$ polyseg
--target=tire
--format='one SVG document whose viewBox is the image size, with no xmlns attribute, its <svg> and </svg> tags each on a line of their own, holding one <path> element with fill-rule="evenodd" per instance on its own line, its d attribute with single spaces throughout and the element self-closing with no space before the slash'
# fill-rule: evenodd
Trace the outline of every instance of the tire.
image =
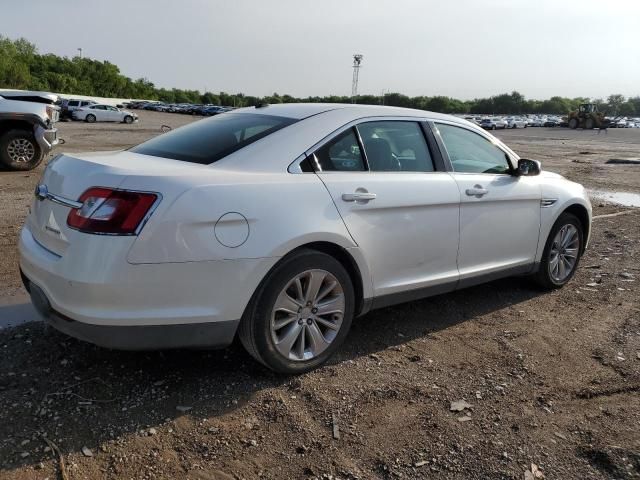
<svg viewBox="0 0 640 480">
<path fill-rule="evenodd" d="M 355 298 L 354 289 L 349 275 L 340 262 L 328 255 L 314 250 L 304 249 L 287 256 L 271 271 L 261 283 L 246 309 L 239 326 L 238 335 L 247 352 L 258 361 L 275 372 L 286 374 L 299 374 L 315 369 L 327 361 L 341 345 L 348 334 L 354 313 Z M 327 274 L 318 289 L 320 295 L 335 282 L 335 287 L 319 299 L 336 306 L 336 311 L 342 305 L 342 316 L 340 322 L 338 313 L 330 313 L 320 316 L 313 309 L 316 303 L 299 302 L 295 304 L 287 300 L 283 303 L 291 307 L 290 311 L 297 307 L 296 311 L 290 316 L 276 307 L 283 304 L 281 299 L 302 298 L 297 292 L 307 293 L 307 288 L 313 275 L 318 275 L 318 280 L 323 274 Z M 292 340 L 287 348 L 282 345 L 288 334 Z M 300 278 L 300 290 L 296 289 L 295 278 Z M 322 338 L 324 342 L 312 342 L 314 333 L 316 338 Z M 277 320 L 283 325 L 277 330 L 274 325 Z M 328 324 L 337 325 L 337 329 L 325 327 Z M 317 355 L 313 350 L 319 345 Z M 333 300 L 324 300 L 332 296 Z M 311 318 L 305 319 L 308 314 Z"/>
<path fill-rule="evenodd" d="M 568 123 L 569 128 L 571 129 L 575 129 L 578 127 L 579 123 L 578 119 L 574 118 L 571 118 Z"/>
<path fill-rule="evenodd" d="M 95 123 L 96 121 L 96 116 L 92 114 L 88 114 L 85 118 L 85 121 L 88 123 Z"/>
<path fill-rule="evenodd" d="M 585 130 L 593 130 L 595 126 L 595 123 L 593 118 L 587 118 L 585 122 Z"/>
<path fill-rule="evenodd" d="M 496 130 L 496 128 L 497 128 L 495 124 L 491 126 L 491 130 Z"/>
<path fill-rule="evenodd" d="M 32 132 L 27 130 L 19 129 L 12 129 L 0 136 L 0 161 L 4 167 L 16 171 L 26 171 L 31 170 L 38 166 L 44 157 L 44 153 L 38 144 Z"/>
<path fill-rule="evenodd" d="M 128 115 L 124 117 L 124 123 L 129 124 L 133 123 L 133 117 L 129 115 Z"/>
<path fill-rule="evenodd" d="M 546 242 L 538 272 L 535 273 L 533 278 L 536 283 L 544 289 L 549 290 L 561 288 L 573 278 L 579 264 L 584 244 L 584 232 L 582 224 L 576 216 L 567 212 L 563 212 L 553 225 Z M 578 242 L 569 244 L 575 251 L 575 262 L 568 273 L 563 278 L 559 278 L 553 274 L 554 268 L 554 264 L 553 259 L 558 257 L 553 253 L 557 245 L 557 236 L 564 227 L 570 230 L 574 227 Z M 562 258 L 558 258 L 558 264 L 564 265 Z"/>
</svg>

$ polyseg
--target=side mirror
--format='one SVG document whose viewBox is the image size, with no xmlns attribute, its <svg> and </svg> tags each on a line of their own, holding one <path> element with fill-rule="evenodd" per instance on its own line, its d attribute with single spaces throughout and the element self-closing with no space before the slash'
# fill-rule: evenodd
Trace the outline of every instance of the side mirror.
<svg viewBox="0 0 640 480">
<path fill-rule="evenodd" d="M 521 158 L 518 160 L 518 164 L 516 172 L 516 176 L 535 176 L 540 174 L 541 170 L 541 164 L 539 161 Z"/>
</svg>

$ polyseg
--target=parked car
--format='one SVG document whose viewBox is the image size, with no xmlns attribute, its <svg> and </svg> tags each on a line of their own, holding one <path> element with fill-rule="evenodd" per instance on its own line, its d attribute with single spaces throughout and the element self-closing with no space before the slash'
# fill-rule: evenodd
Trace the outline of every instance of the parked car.
<svg viewBox="0 0 640 480">
<path fill-rule="evenodd" d="M 0 96 L 0 164 L 6 169 L 21 171 L 31 170 L 38 166 L 41 162 L 59 141 L 55 125 L 59 118 L 60 108 L 54 104 L 59 100 L 57 95 L 45 92 L 21 91 L 1 91 Z"/>
<path fill-rule="evenodd" d="M 528 123 L 526 119 L 521 117 L 508 117 L 504 119 L 507 123 L 507 128 L 513 128 L 511 129 L 520 128 L 527 128 Z"/>
<path fill-rule="evenodd" d="M 508 123 L 504 120 L 496 118 L 485 118 L 481 120 L 480 125 L 483 129 L 491 130 L 502 129 L 507 129 Z"/>
<path fill-rule="evenodd" d="M 81 108 L 96 104 L 97 102 L 90 100 L 68 99 L 62 99 L 60 104 L 61 110 L 60 115 L 61 119 L 73 119 L 73 112 Z"/>
<path fill-rule="evenodd" d="M 122 110 L 110 105 L 97 104 L 78 109 L 73 112 L 73 118 L 76 120 L 81 120 L 89 123 L 100 122 L 117 122 L 130 124 L 138 120 L 138 115 L 127 110 Z"/>
<path fill-rule="evenodd" d="M 560 126 L 561 120 L 556 118 L 547 118 L 543 123 L 543 127 L 555 127 Z"/>
<path fill-rule="evenodd" d="M 521 159 L 501 141 L 470 122 L 452 116 L 403 108 L 342 104 L 283 104 L 233 110 L 160 135 L 126 151 L 60 155 L 48 165 L 37 187 L 35 200 L 19 238 L 21 275 L 35 305 L 49 323 L 64 333 L 110 348 L 135 349 L 227 346 L 237 334 L 252 357 L 277 372 L 300 373 L 325 363 L 343 343 L 353 318 L 375 309 L 512 275 L 530 275 L 546 289 L 560 288 L 572 279 L 590 235 L 591 208 L 585 188 L 556 174 L 542 171 L 538 161 Z"/>
<path fill-rule="evenodd" d="M 533 117 L 528 120 L 528 126 L 531 127 L 542 127 L 544 123 L 545 119 L 542 117 Z"/>
<path fill-rule="evenodd" d="M 201 109 L 201 114 L 205 116 L 213 116 L 228 111 L 224 108 L 219 106 L 210 106 L 205 108 Z"/>
</svg>

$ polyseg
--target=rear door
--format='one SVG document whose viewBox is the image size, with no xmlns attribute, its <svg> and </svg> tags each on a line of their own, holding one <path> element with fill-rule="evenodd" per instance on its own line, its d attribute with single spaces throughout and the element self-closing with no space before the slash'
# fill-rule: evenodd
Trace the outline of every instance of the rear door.
<svg viewBox="0 0 640 480">
<path fill-rule="evenodd" d="M 500 272 L 525 273 L 534 264 L 540 227 L 540 211 L 541 191 L 537 177 L 514 176 L 509 154 L 491 137 L 462 126 L 436 122 L 436 132 L 453 171 L 452 175 L 460 190 L 460 242 L 458 258 L 461 286 L 473 278 Z"/>
<path fill-rule="evenodd" d="M 458 220 L 460 195 L 455 181 L 444 169 L 439 157 L 434 158 L 426 140 L 422 125 L 418 121 L 398 120 L 364 121 L 344 130 L 310 154 L 309 159 L 330 193 L 354 241 L 358 244 L 367 260 L 372 274 L 376 307 L 432 293 L 454 289 L 458 278 L 456 260 L 458 245 Z"/>
</svg>

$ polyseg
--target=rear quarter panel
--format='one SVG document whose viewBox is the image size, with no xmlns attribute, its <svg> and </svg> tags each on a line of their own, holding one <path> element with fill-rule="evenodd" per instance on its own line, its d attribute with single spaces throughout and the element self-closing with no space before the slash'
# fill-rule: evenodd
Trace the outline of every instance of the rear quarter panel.
<svg viewBox="0 0 640 480">
<path fill-rule="evenodd" d="M 178 183 L 159 177 L 154 178 L 128 177 L 120 188 L 125 188 L 163 192 L 163 196 L 175 199 L 163 201 L 145 226 L 128 254 L 128 262 L 135 263 L 189 262 L 251 258 L 280 257 L 299 246 L 313 241 L 328 241 L 350 249 L 356 246 L 345 227 L 325 187 L 315 174 L 295 175 L 286 173 L 240 172 L 211 168 L 207 178 L 193 178 Z M 239 245 L 231 247 L 223 245 L 218 238 L 221 228 L 248 232 L 247 238 Z M 223 216 L 229 213 L 240 214 L 247 223 L 236 214 L 227 225 Z M 164 195 L 167 189 L 183 188 L 182 193 Z"/>
</svg>

